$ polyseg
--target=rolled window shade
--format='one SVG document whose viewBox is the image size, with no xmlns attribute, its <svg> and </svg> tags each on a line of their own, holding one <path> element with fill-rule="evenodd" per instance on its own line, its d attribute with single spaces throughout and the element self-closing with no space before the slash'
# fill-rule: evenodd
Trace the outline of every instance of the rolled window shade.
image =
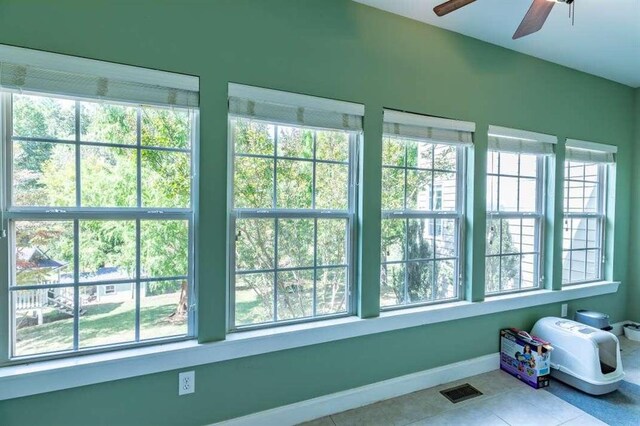
<svg viewBox="0 0 640 426">
<path fill-rule="evenodd" d="M 613 146 L 584 141 L 568 139 L 566 145 L 565 160 L 572 161 L 577 161 L 591 163 L 599 163 L 608 164 L 615 163 L 615 156 L 617 152 L 617 147 Z"/>
<path fill-rule="evenodd" d="M 554 147 L 557 142 L 557 137 L 550 135 L 495 126 L 489 126 L 488 145 L 489 150 L 540 155 L 550 155 L 554 153 Z"/>
<path fill-rule="evenodd" d="M 385 110 L 384 115 L 383 132 L 385 135 L 411 139 L 423 140 L 438 144 L 461 145 L 471 145 L 473 142 L 473 133 L 475 129 L 474 123 L 460 121 L 389 110 Z"/>
<path fill-rule="evenodd" d="M 199 107 L 199 83 L 197 77 L 178 74 L 51 53 L 0 45 L 0 88 L 8 91 L 21 92 L 33 92 L 70 97 L 165 106 L 188 107 Z"/>
<path fill-rule="evenodd" d="M 304 95 L 242 85 L 231 83 L 229 87 L 229 114 L 233 116 L 286 124 L 290 125 L 350 131 L 363 131 L 363 126 L 362 118 L 365 108 L 361 105 Z"/>
</svg>

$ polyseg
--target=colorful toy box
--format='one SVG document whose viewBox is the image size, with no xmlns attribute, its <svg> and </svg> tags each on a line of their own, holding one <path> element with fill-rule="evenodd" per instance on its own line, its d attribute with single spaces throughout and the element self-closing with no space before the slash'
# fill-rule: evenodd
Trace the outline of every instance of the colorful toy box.
<svg viewBox="0 0 640 426">
<path fill-rule="evenodd" d="M 525 332 L 513 328 L 500 330 L 501 349 L 500 354 L 500 368 L 521 380 L 536 389 L 549 386 L 550 370 L 550 359 L 552 348 L 549 343 L 530 335 Z"/>
</svg>

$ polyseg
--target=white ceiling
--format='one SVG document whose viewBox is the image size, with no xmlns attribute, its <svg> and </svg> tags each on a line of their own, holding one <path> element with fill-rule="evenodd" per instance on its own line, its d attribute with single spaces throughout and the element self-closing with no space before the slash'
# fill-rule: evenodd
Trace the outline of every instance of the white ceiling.
<svg viewBox="0 0 640 426">
<path fill-rule="evenodd" d="M 575 0 L 575 26 L 569 18 L 569 6 L 563 3 L 556 4 L 542 29 L 538 32 L 517 40 L 512 40 L 512 36 L 531 4 L 531 0 L 479 0 L 443 17 L 437 17 L 432 8 L 446 0 L 353 0 L 361 3 L 456 32 L 510 49 L 625 84 L 634 87 L 640 87 L 640 0 Z"/>
</svg>

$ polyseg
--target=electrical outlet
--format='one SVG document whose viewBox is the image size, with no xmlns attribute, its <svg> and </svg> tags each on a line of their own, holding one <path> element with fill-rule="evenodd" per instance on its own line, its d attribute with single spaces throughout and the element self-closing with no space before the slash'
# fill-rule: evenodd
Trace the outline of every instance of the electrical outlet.
<svg viewBox="0 0 640 426">
<path fill-rule="evenodd" d="M 195 391 L 195 371 L 189 371 L 187 372 L 183 372 L 179 373 L 179 393 L 178 391 L 179 396 L 194 393 Z"/>
<path fill-rule="evenodd" d="M 561 317 L 567 317 L 568 313 L 568 303 L 567 305 L 566 303 L 561 305 Z"/>
</svg>

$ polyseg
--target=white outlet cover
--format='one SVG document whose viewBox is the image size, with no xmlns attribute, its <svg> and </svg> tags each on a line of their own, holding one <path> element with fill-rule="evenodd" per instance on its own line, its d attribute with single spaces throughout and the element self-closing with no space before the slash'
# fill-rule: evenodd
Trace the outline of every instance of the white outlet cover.
<svg viewBox="0 0 640 426">
<path fill-rule="evenodd" d="M 567 305 L 566 303 L 561 305 L 561 317 L 567 317 L 568 313 L 568 303 Z"/>
<path fill-rule="evenodd" d="M 195 371 L 189 371 L 187 372 L 183 372 L 179 373 L 179 388 L 178 395 L 180 396 L 193 393 L 195 392 Z"/>
</svg>

